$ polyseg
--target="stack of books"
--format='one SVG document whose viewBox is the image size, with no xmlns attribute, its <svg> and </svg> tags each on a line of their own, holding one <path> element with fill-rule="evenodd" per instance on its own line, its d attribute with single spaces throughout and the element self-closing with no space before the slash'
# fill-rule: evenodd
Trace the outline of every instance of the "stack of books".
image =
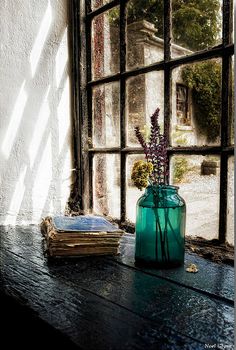
<svg viewBox="0 0 236 350">
<path fill-rule="evenodd" d="M 89 215 L 81 215 L 83 216 L 69 217 L 65 216 L 51 217 L 47 217 L 42 221 L 41 228 L 43 234 L 45 238 L 47 256 L 56 257 L 96 255 L 115 255 L 119 254 L 119 249 L 120 239 L 124 232 L 123 230 L 119 229 L 102 217 Z"/>
</svg>

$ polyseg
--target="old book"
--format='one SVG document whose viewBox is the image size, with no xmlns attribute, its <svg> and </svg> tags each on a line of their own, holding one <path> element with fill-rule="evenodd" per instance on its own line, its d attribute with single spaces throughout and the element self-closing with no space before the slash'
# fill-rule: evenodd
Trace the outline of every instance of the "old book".
<svg viewBox="0 0 236 350">
<path fill-rule="evenodd" d="M 65 249 L 62 247 L 57 249 L 49 247 L 48 249 L 49 251 L 49 255 L 52 256 L 77 256 L 96 255 L 117 255 L 117 247 L 74 247 L 70 249 Z"/>
<path fill-rule="evenodd" d="M 56 217 L 47 217 L 42 221 L 41 228 L 46 242 L 47 252 L 49 256 L 79 256 L 90 255 L 119 254 L 119 245 L 121 237 L 125 232 L 112 224 L 102 217 L 89 215 L 83 215 L 85 216 L 68 217 L 64 216 Z"/>
</svg>

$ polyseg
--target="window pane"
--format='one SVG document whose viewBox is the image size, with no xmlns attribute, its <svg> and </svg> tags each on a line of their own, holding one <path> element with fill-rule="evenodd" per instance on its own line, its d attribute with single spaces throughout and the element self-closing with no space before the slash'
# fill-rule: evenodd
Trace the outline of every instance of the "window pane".
<svg viewBox="0 0 236 350">
<path fill-rule="evenodd" d="M 127 11 L 127 69 L 144 66 L 160 61 L 164 59 L 163 25 L 163 0 L 146 1 L 140 0 L 132 0 L 128 2 Z"/>
<path fill-rule="evenodd" d="M 163 133 L 163 124 L 164 102 L 164 75 L 162 71 L 156 71 L 144 74 L 131 78 L 127 80 L 127 88 L 126 92 L 127 94 L 126 109 L 128 125 L 127 136 L 127 141 L 129 146 L 139 146 L 134 131 L 134 126 L 139 126 L 141 131 L 148 134 L 148 127 L 150 124 L 150 117 L 155 111 L 158 106 L 160 108 L 159 121 Z"/>
<path fill-rule="evenodd" d="M 187 0 L 188 1 L 172 1 L 172 31 L 173 41 L 171 48 L 172 57 L 178 57 L 187 55 L 218 45 L 222 43 L 222 0 L 217 0 L 203 1 L 195 0 L 191 1 Z"/>
<path fill-rule="evenodd" d="M 186 202 L 187 212 L 186 235 L 193 236 L 199 236 L 208 239 L 218 238 L 219 210 L 219 177 L 220 161 L 218 156 L 199 156 L 193 155 L 191 156 L 181 155 L 171 157 L 171 184 L 179 186 L 179 194 Z"/>
<path fill-rule="evenodd" d="M 235 121 L 234 117 L 235 111 L 235 96 L 234 79 L 234 55 L 232 58 L 232 62 L 231 79 L 231 84 L 230 99 L 230 103 L 231 121 L 231 132 L 230 139 L 231 145 L 234 145 L 234 139 Z"/>
<path fill-rule="evenodd" d="M 221 108 L 221 59 L 215 59 L 192 64 L 180 66 L 172 71 L 172 107 L 171 142 L 173 146 L 188 146 L 195 145 L 199 146 L 208 145 L 220 145 L 220 130 Z"/>
<path fill-rule="evenodd" d="M 92 0 L 91 2 L 92 10 L 95 10 L 108 3 L 112 1 L 110 0 Z"/>
<path fill-rule="evenodd" d="M 235 21 L 235 9 L 234 0 L 233 2 L 233 7 L 232 22 L 232 28 L 231 39 L 231 43 L 235 42 L 234 41 L 234 35 Z"/>
<path fill-rule="evenodd" d="M 119 7 L 115 7 L 115 8 L 104 13 L 94 18 L 92 22 L 92 75 L 93 79 L 100 78 L 112 74 L 119 72 L 119 15 Z"/>
<path fill-rule="evenodd" d="M 141 191 L 135 186 L 134 185 L 131 179 L 131 174 L 133 165 L 135 161 L 141 160 L 145 160 L 145 156 L 142 154 L 139 154 L 135 155 L 131 155 L 127 156 L 127 168 L 126 166 L 127 176 L 126 186 L 127 188 L 126 194 L 127 206 L 126 204 L 127 212 L 127 219 L 131 221 L 133 223 L 135 223 L 136 219 L 136 205 L 137 201 L 141 196 L 144 192 L 144 191 L 145 190 Z"/>
<path fill-rule="evenodd" d="M 234 158 L 233 156 L 229 158 L 228 169 L 228 201 L 227 220 L 227 233 L 226 238 L 228 243 L 233 244 L 234 244 Z"/>
<path fill-rule="evenodd" d="M 119 218 L 120 216 L 120 156 L 115 154 L 100 154 L 94 156 L 93 165 L 93 187 L 94 211 L 96 214 L 112 216 L 112 217 Z"/>
<path fill-rule="evenodd" d="M 120 105 L 120 93 L 119 82 L 114 82 L 116 83 L 111 83 L 97 86 L 92 90 L 93 102 L 93 147 L 114 147 L 120 145 Z"/>
</svg>

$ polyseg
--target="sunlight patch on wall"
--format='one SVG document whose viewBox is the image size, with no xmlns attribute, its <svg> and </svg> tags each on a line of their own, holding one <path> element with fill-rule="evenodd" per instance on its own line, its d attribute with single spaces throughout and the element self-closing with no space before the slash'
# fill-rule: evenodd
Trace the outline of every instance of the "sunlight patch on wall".
<svg viewBox="0 0 236 350">
<path fill-rule="evenodd" d="M 35 123 L 32 139 L 29 148 L 29 152 L 30 166 L 32 167 L 35 161 L 41 142 L 46 129 L 50 114 L 50 110 L 49 106 L 48 97 L 50 89 L 50 85 L 47 89 L 46 93 L 44 98 L 38 115 L 36 125 Z"/>
<path fill-rule="evenodd" d="M 16 219 L 21 207 L 21 205 L 25 191 L 25 179 L 27 168 L 26 164 L 23 169 L 20 173 L 20 175 L 17 182 L 15 186 L 15 188 L 7 214 L 4 224 L 5 225 L 10 225 L 8 224 L 15 225 L 16 223 Z"/>
<path fill-rule="evenodd" d="M 70 126 L 70 116 L 68 111 L 70 111 L 70 100 L 69 81 L 69 77 L 67 77 L 60 101 L 57 110 L 58 121 L 59 139 L 59 154 L 61 151 L 64 143 Z"/>
<path fill-rule="evenodd" d="M 52 178 L 52 159 L 51 138 L 50 134 L 44 148 L 43 153 L 38 169 L 35 179 L 32 194 L 33 221 L 36 220 L 40 220 L 40 216 L 42 211 L 44 207 L 45 202 L 47 199 L 48 194 Z"/>
<path fill-rule="evenodd" d="M 20 91 L 16 100 L 14 108 L 12 113 L 10 117 L 10 121 L 3 141 L 1 149 L 6 158 L 8 158 L 11 152 L 14 141 L 19 128 L 20 124 L 27 100 L 27 94 L 25 90 L 25 85 L 26 81 L 24 80 L 21 86 Z"/>
<path fill-rule="evenodd" d="M 67 39 L 68 31 L 66 26 L 60 45 L 56 56 L 56 82 L 57 88 L 59 87 L 62 76 L 66 66 L 68 59 L 68 37 Z"/>
<path fill-rule="evenodd" d="M 30 55 L 30 60 L 32 77 L 34 77 L 41 54 L 49 31 L 52 21 L 52 10 L 50 0 L 49 0 L 47 8 L 40 26 L 36 39 Z"/>
</svg>

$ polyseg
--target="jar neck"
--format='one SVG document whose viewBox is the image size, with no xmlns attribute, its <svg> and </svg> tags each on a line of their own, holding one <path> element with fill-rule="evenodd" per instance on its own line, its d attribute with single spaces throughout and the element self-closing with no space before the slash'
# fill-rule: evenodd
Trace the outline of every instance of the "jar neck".
<svg viewBox="0 0 236 350">
<path fill-rule="evenodd" d="M 165 191 L 163 192 L 173 193 L 173 194 L 178 192 L 179 187 L 177 186 L 162 184 L 158 184 L 160 185 L 150 185 L 145 189 L 145 193 L 149 194 L 152 193 L 159 193 Z"/>
</svg>

